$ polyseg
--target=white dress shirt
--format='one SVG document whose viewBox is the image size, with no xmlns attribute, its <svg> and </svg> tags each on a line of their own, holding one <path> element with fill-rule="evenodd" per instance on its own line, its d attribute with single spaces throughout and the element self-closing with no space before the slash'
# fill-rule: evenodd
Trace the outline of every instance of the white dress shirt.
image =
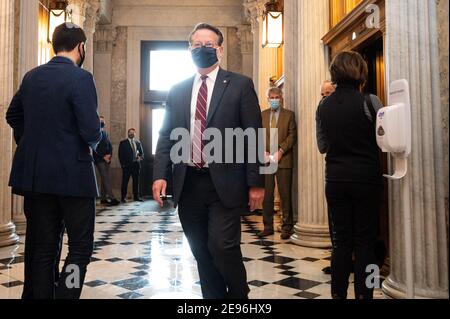
<svg viewBox="0 0 450 319">
<path fill-rule="evenodd" d="M 196 117 L 197 105 L 197 101 L 199 92 L 202 85 L 201 74 L 197 73 L 194 79 L 192 92 L 191 109 L 191 114 L 190 129 L 191 137 L 193 137 Z M 206 83 L 208 91 L 207 104 L 207 115 L 209 112 L 210 106 L 213 93 L 215 85 L 219 70 L 219 65 L 217 68 L 207 75 Z M 192 162 L 189 166 L 193 166 Z M 204 167 L 208 167 L 207 163 Z"/>
</svg>

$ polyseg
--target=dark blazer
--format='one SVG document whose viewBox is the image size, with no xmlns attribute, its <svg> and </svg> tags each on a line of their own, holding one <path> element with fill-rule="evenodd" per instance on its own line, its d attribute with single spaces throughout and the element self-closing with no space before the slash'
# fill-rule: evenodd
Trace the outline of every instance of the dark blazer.
<svg viewBox="0 0 450 319">
<path fill-rule="evenodd" d="M 98 193 L 92 155 L 90 146 L 95 148 L 101 138 L 100 120 L 97 111 L 97 94 L 92 74 L 74 65 L 72 61 L 63 57 L 55 57 L 48 63 L 34 69 L 25 75 L 19 90 L 14 97 L 7 112 L 6 118 L 9 125 L 13 128 L 16 141 L 18 146 L 14 157 L 9 185 L 13 187 L 13 192 L 20 195 L 30 192 L 77 197 L 96 197 Z"/>
<path fill-rule="evenodd" d="M 297 141 L 297 126 L 295 118 L 295 113 L 291 111 L 281 107 L 277 125 L 278 131 L 279 146 L 284 152 L 283 156 L 279 163 L 278 162 L 278 167 L 282 169 L 292 169 L 294 166 L 294 147 Z M 263 126 L 267 129 L 266 148 L 267 151 L 270 151 L 270 128 L 271 124 L 270 122 L 271 108 L 262 112 Z"/>
<path fill-rule="evenodd" d="M 133 164 L 135 160 L 132 148 L 130 143 L 128 139 L 121 141 L 119 147 L 119 160 L 122 168 L 128 167 L 132 165 Z M 139 152 L 141 158 L 144 159 L 144 153 L 142 145 L 139 141 L 136 140 L 137 151 Z M 139 164 L 140 166 L 140 162 L 138 162 Z"/>
<path fill-rule="evenodd" d="M 366 113 L 365 108 L 365 96 L 359 92 L 357 85 L 350 83 L 339 83 L 337 87 L 336 92 L 321 102 L 318 108 L 317 117 L 326 147 L 326 182 L 383 184 L 379 152 L 379 148 L 376 141 L 376 135 L 375 124 L 372 117 L 370 119 Z"/>
<path fill-rule="evenodd" d="M 252 80 L 244 76 L 220 69 L 216 81 L 207 119 L 207 128 L 217 128 L 224 138 L 226 128 L 240 128 L 244 130 L 251 128 L 257 130 L 262 128 L 262 118 L 257 96 Z M 186 163 L 173 164 L 170 157 L 171 148 L 178 141 L 171 141 L 170 136 L 173 129 L 178 128 L 190 130 L 191 116 L 191 101 L 194 77 L 175 85 L 169 93 L 166 110 L 166 114 L 158 143 L 154 166 L 154 180 L 163 179 L 167 180 L 171 169 L 173 169 L 173 185 L 175 206 L 179 202 L 184 184 L 187 168 Z M 230 208 L 245 207 L 248 203 L 248 192 L 250 187 L 264 187 L 264 176 L 260 175 L 259 169 L 262 163 L 248 163 L 247 158 L 244 164 L 227 164 L 213 163 L 209 164 L 210 173 L 217 192 L 223 205 Z M 259 151 L 263 153 L 264 147 L 260 144 Z"/>
<path fill-rule="evenodd" d="M 94 159 L 96 164 L 99 163 L 104 162 L 104 157 L 107 155 L 113 155 L 113 147 L 108 134 L 105 130 L 102 130 L 102 136 L 101 140 L 96 149 L 96 150 L 93 155 L 94 155 Z"/>
</svg>

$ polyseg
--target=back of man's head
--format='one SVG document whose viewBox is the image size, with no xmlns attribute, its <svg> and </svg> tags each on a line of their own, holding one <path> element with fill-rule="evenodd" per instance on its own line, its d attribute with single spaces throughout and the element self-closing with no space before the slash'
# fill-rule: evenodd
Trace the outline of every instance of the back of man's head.
<svg viewBox="0 0 450 319">
<path fill-rule="evenodd" d="M 55 54 L 62 52 L 70 52 L 76 48 L 80 43 L 85 43 L 87 39 L 84 31 L 78 26 L 72 23 L 63 23 L 56 28 L 53 34 L 52 43 Z"/>
</svg>

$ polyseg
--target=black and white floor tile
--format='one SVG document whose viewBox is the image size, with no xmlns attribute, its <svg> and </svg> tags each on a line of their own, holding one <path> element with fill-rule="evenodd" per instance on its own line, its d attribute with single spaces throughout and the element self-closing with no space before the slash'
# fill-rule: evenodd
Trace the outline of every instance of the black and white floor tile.
<svg viewBox="0 0 450 319">
<path fill-rule="evenodd" d="M 87 299 L 201 299 L 201 293 L 195 259 L 193 258 L 176 212 L 172 209 L 160 210 L 153 201 L 142 203 L 129 203 L 118 207 L 100 210 L 97 216 L 95 239 L 95 252 L 89 266 L 82 298 Z M 261 226 L 261 216 L 243 217 L 242 248 L 251 292 L 250 299 L 330 299 L 330 276 L 323 274 L 321 270 L 330 264 L 330 251 L 300 247 L 281 240 L 278 233 L 263 240 L 256 235 Z M 23 263 L 24 237 L 18 246 L 0 248 L 0 299 L 15 299 L 20 298 L 23 286 Z M 381 298 L 381 291 L 375 291 L 376 298 Z M 353 296 L 352 285 L 349 290 L 349 297 Z M 67 245 L 64 245 L 63 256 L 67 253 Z"/>
</svg>

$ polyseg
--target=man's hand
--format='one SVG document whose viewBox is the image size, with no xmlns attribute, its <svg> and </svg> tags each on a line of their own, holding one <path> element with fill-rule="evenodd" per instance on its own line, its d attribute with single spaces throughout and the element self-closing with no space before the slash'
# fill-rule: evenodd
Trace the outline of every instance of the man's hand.
<svg viewBox="0 0 450 319">
<path fill-rule="evenodd" d="M 161 195 L 166 197 L 167 181 L 165 180 L 158 180 L 153 183 L 153 189 L 152 187 L 153 193 L 153 197 L 156 202 L 162 207 L 164 206 L 164 203 L 162 199 L 161 200 Z"/>
<path fill-rule="evenodd" d="M 106 163 L 110 164 L 111 162 L 111 155 L 105 155 L 104 158 L 103 158 Z"/>
<path fill-rule="evenodd" d="M 249 193 L 249 200 L 250 212 L 252 212 L 256 210 L 261 207 L 264 199 L 265 193 L 265 189 L 263 188 L 251 187 Z"/>
<path fill-rule="evenodd" d="M 265 152 L 264 159 L 264 164 L 269 164 L 270 162 L 270 154 L 269 152 Z"/>
<path fill-rule="evenodd" d="M 278 151 L 273 155 L 273 159 L 274 163 L 280 163 L 278 162 L 282 159 L 283 155 L 283 153 L 280 149 L 280 151 Z"/>
</svg>

